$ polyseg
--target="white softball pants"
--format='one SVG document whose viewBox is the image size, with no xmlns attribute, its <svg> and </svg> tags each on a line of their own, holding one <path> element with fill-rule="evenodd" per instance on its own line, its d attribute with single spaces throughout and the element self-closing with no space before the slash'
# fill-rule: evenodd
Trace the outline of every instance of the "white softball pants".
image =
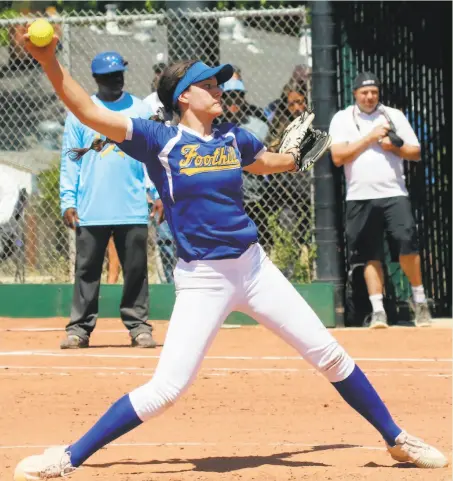
<svg viewBox="0 0 453 481">
<path fill-rule="evenodd" d="M 243 312 L 268 328 L 296 349 L 304 359 L 326 376 L 331 383 L 345 380 L 353 372 L 354 362 L 324 326 L 314 312 L 291 284 L 270 260 L 259 244 L 253 244 L 240 258 L 224 260 L 187 262 L 179 260 L 175 269 L 176 300 L 164 344 L 154 376 L 149 382 L 130 393 L 130 400 L 139 418 L 143 421 L 159 414 L 172 405 L 188 388 L 195 378 L 205 356 L 223 322 L 232 311 Z"/>
</svg>

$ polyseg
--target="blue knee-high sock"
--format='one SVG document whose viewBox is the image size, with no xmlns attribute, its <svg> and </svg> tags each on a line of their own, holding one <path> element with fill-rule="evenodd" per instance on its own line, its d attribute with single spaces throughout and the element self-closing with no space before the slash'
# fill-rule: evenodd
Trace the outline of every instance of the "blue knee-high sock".
<svg viewBox="0 0 453 481">
<path fill-rule="evenodd" d="M 71 463 L 74 467 L 78 467 L 93 454 L 104 446 L 126 433 L 130 431 L 142 423 L 135 411 L 132 405 L 128 394 L 113 404 L 110 408 L 86 434 L 79 440 L 70 446 L 67 450 L 70 454 Z"/>
<path fill-rule="evenodd" d="M 347 403 L 367 420 L 380 432 L 386 442 L 391 446 L 395 446 L 395 439 L 402 431 L 394 422 L 387 408 L 369 381 L 359 367 L 356 365 L 350 376 L 343 381 L 332 383 L 337 390 Z"/>
</svg>

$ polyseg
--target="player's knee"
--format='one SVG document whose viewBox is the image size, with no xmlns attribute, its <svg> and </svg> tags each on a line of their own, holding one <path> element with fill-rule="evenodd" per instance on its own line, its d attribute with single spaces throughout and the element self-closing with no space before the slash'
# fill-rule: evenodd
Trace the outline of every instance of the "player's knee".
<svg viewBox="0 0 453 481">
<path fill-rule="evenodd" d="M 151 381 L 130 393 L 131 402 L 139 418 L 143 421 L 145 421 L 162 413 L 171 407 L 182 394 L 185 386 L 178 385 L 168 380 L 158 379 L 154 377 Z"/>
<path fill-rule="evenodd" d="M 344 349 L 343 347 L 336 343 L 328 346 L 318 365 L 318 370 L 331 382 L 338 382 L 347 378 L 351 373 L 355 365 L 354 361 Z"/>
</svg>

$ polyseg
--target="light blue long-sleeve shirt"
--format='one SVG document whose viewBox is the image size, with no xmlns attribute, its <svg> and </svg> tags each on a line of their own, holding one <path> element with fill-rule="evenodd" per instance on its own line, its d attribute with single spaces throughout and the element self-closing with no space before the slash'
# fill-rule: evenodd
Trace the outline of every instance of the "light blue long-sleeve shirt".
<svg viewBox="0 0 453 481">
<path fill-rule="evenodd" d="M 101 137 L 98 133 L 82 124 L 71 112 L 66 119 L 61 158 L 60 189 L 61 213 L 72 207 L 77 209 L 81 226 L 144 224 L 148 224 L 148 211 L 144 169 L 142 164 L 126 154 L 111 143 L 101 152 L 89 151 L 77 163 L 70 159 L 67 151 L 72 148 L 80 148 L 89 147 L 94 139 Z M 111 110 L 120 112 L 127 117 L 148 119 L 152 114 L 150 107 L 141 100 L 125 92 L 120 99 L 114 102 L 104 102 L 92 95 L 95 103 Z"/>
</svg>

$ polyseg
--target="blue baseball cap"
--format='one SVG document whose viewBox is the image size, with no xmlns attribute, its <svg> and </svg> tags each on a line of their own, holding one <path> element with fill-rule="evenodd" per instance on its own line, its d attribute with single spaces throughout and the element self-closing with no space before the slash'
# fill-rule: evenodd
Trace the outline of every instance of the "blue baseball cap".
<svg viewBox="0 0 453 481">
<path fill-rule="evenodd" d="M 230 91 L 241 91 L 245 92 L 246 90 L 243 81 L 236 79 L 230 78 L 227 82 L 220 86 L 222 87 L 222 88 L 225 92 Z"/>
<path fill-rule="evenodd" d="M 97 54 L 92 60 L 91 69 L 93 74 L 100 75 L 123 71 L 127 70 L 127 63 L 122 56 L 118 53 L 113 51 L 108 51 Z"/>
<path fill-rule="evenodd" d="M 173 96 L 173 104 L 176 106 L 179 96 L 193 84 L 197 83 L 212 77 L 216 77 L 218 84 L 222 84 L 228 81 L 232 76 L 234 72 L 232 65 L 228 64 L 223 64 L 217 67 L 208 67 L 205 63 L 198 61 L 192 65 L 178 83 Z"/>
</svg>

